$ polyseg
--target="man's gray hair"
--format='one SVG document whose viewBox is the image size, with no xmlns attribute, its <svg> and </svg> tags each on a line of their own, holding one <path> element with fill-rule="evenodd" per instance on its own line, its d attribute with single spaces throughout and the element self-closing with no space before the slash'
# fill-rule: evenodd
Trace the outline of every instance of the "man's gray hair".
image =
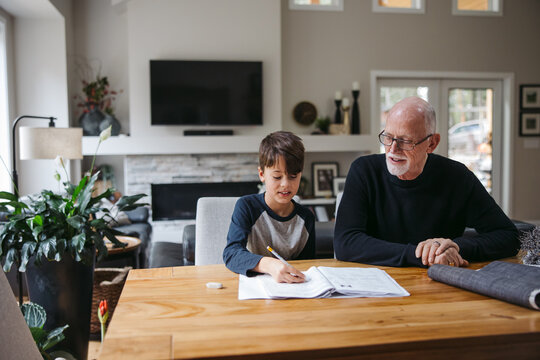
<svg viewBox="0 0 540 360">
<path fill-rule="evenodd" d="M 426 129 L 428 134 L 434 134 L 436 131 L 436 114 L 434 109 L 432 105 L 427 102 L 422 102 L 423 106 L 422 105 L 422 110 L 424 114 Z"/>
</svg>

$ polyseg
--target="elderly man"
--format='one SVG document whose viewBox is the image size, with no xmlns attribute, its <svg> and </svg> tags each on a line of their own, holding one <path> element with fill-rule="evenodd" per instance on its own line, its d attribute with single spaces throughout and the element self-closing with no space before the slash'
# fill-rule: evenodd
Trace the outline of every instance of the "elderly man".
<svg viewBox="0 0 540 360">
<path fill-rule="evenodd" d="M 436 133 L 435 113 L 430 104 L 417 97 L 410 97 L 398 102 L 389 112 L 385 129 L 379 135 L 379 140 L 385 147 L 385 153 L 360 157 L 353 162 L 348 174 L 342 199 L 339 205 L 335 229 L 334 246 L 337 259 L 378 265 L 397 266 L 417 266 L 439 264 L 458 266 L 467 266 L 469 261 L 491 260 L 515 255 L 519 246 L 517 229 L 495 202 L 472 172 L 460 163 L 432 153 L 440 143 L 440 134 Z M 463 236 L 465 227 L 474 228 L 479 233 L 475 236 Z"/>
</svg>

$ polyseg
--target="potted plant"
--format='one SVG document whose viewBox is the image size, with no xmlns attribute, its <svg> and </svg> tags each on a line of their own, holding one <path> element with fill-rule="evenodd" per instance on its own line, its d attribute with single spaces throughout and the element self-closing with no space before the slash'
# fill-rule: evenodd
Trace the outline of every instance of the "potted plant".
<svg viewBox="0 0 540 360">
<path fill-rule="evenodd" d="M 63 332 L 69 325 L 60 326 L 50 331 L 43 330 L 47 317 L 45 309 L 38 304 L 30 302 L 22 305 L 21 308 L 24 318 L 30 330 L 32 336 L 40 353 L 45 360 L 60 359 L 58 358 L 69 359 L 74 359 L 71 354 L 61 350 L 53 351 L 49 353 L 52 347 L 56 345 L 65 339 Z"/>
<path fill-rule="evenodd" d="M 20 272 L 27 272 L 28 288 L 31 301 L 38 303 L 43 306 L 49 315 L 45 327 L 52 327 L 65 322 L 70 326 L 66 333 L 67 343 L 77 358 L 86 358 L 88 342 L 94 266 L 95 258 L 99 261 L 107 255 L 106 238 L 116 246 L 126 246 L 115 237 L 122 234 L 108 226 L 114 221 L 114 217 L 107 208 L 99 206 L 101 199 L 110 197 L 115 190 L 111 188 L 94 197 L 92 193 L 99 173 L 92 174 L 95 158 L 95 154 L 90 171 L 76 186 L 70 182 L 61 157 L 56 159 L 68 178 L 64 183 L 64 192 L 59 194 L 49 190 L 42 190 L 39 194 L 30 196 L 24 201 L 18 199 L 14 193 L 0 192 L 0 211 L 8 211 L 10 214 L 0 234 L 0 258 L 3 258 L 3 268 L 7 273 L 15 264 Z M 116 205 L 119 211 L 128 211 L 147 204 L 137 203 L 145 194 L 121 197 Z M 98 145 L 110 136 L 111 127 L 101 133 Z M 99 218 L 95 216 L 99 212 L 105 215 Z"/>
<path fill-rule="evenodd" d="M 82 80 L 82 89 L 84 96 L 76 95 L 75 99 L 79 100 L 77 106 L 82 108 L 83 113 L 79 119 L 84 135 L 95 136 L 111 125 L 111 134 L 114 136 L 118 135 L 120 130 L 120 124 L 116 118 L 114 113 L 113 102 L 118 94 L 122 92 L 122 89 L 118 92 L 110 89 L 110 85 L 107 77 L 98 75 L 93 81 Z"/>
</svg>

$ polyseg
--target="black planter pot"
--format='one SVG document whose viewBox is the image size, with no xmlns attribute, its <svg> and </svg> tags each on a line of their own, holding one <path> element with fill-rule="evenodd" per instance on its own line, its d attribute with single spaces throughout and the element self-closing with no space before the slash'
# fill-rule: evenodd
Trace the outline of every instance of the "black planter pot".
<svg viewBox="0 0 540 360">
<path fill-rule="evenodd" d="M 84 113 L 80 116 L 79 121 L 80 124 L 83 129 L 83 135 L 88 136 L 100 136 L 100 124 L 105 117 L 105 116 L 99 109 L 95 108 L 94 109 Z"/>
<path fill-rule="evenodd" d="M 57 345 L 59 349 L 65 349 L 78 359 L 87 359 L 92 300 L 94 265 L 88 266 L 76 261 L 69 255 L 65 255 L 61 262 L 45 260 L 40 266 L 34 265 L 32 258 L 29 262 L 26 273 L 30 301 L 42 305 L 48 315 L 44 328 L 48 330 L 67 324 L 70 326 L 64 332 L 66 339 Z"/>
<path fill-rule="evenodd" d="M 100 122 L 99 126 L 99 130 L 100 132 L 111 126 L 111 135 L 114 136 L 118 136 L 120 132 L 121 127 L 120 123 L 114 116 L 107 114 L 105 114 L 103 120 Z"/>
</svg>

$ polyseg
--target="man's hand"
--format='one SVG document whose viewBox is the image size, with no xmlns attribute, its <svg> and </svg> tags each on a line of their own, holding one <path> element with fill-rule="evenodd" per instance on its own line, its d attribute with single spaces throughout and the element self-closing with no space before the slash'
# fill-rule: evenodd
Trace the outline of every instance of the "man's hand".
<svg viewBox="0 0 540 360">
<path fill-rule="evenodd" d="M 423 265 L 434 265 L 436 256 L 439 256 L 451 248 L 455 249 L 459 257 L 462 258 L 459 254 L 459 246 L 454 242 L 450 239 L 444 238 L 432 238 L 419 243 L 416 249 L 415 254 L 417 258 L 422 258 Z M 458 265 L 458 261 L 453 263 L 457 266 L 462 266 Z"/>
<path fill-rule="evenodd" d="M 445 251 L 441 254 L 436 256 L 434 260 L 433 264 L 438 264 L 454 266 L 459 267 L 464 266 L 468 266 L 469 264 L 467 260 L 463 259 L 455 248 L 451 247 Z"/>
<path fill-rule="evenodd" d="M 305 281 L 305 276 L 302 272 L 291 266 L 288 266 L 277 259 L 269 257 L 263 257 L 255 268 L 253 268 L 253 271 L 270 274 L 276 282 L 283 283 L 300 283 Z"/>
</svg>

